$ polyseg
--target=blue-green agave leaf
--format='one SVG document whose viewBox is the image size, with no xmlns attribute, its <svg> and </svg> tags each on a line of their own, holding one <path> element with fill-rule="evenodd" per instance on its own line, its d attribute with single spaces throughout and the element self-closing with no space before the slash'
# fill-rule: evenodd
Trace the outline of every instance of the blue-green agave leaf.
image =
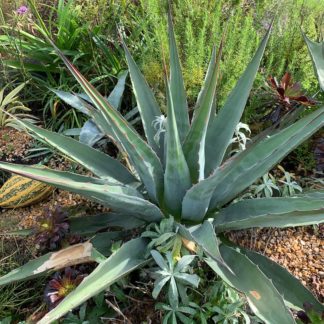
<svg viewBox="0 0 324 324">
<path fill-rule="evenodd" d="M 52 185 L 58 188 L 80 194 L 109 207 L 115 211 L 126 212 L 132 211 L 133 214 L 142 219 L 148 221 L 157 221 L 162 218 L 162 214 L 158 207 L 142 197 L 139 191 L 132 187 L 116 183 L 108 182 L 104 180 L 80 175 L 68 172 L 57 171 L 46 168 L 35 166 L 31 166 L 19 165 L 2 162 L 0 162 L 0 169 L 15 173 L 20 175 Z"/>
<path fill-rule="evenodd" d="M 208 129 L 206 141 L 206 159 L 205 176 L 208 177 L 221 163 L 224 157 L 227 148 L 234 133 L 236 127 L 240 120 L 255 78 L 257 72 L 271 31 L 271 26 L 262 41 L 255 55 L 243 74 L 230 94 L 222 109 L 220 111 L 211 124 Z"/>
<path fill-rule="evenodd" d="M 30 261 L 24 265 L 18 268 L 11 271 L 5 275 L 0 278 L 0 286 L 6 285 L 14 282 L 27 280 L 41 276 L 43 276 L 49 273 L 66 267 L 75 265 L 83 263 L 93 262 L 100 258 L 100 254 L 93 246 L 90 242 L 86 242 L 80 244 L 72 245 L 64 249 L 57 252 L 51 252 L 44 255 L 36 259 Z"/>
<path fill-rule="evenodd" d="M 99 177 L 105 179 L 109 179 L 126 184 L 132 183 L 138 181 L 119 161 L 111 157 L 110 156 L 77 141 L 69 137 L 43 129 L 23 120 L 18 120 L 18 122 L 39 139 L 45 142 L 68 157 L 71 158 Z"/>
<path fill-rule="evenodd" d="M 148 85 L 144 77 L 141 73 L 137 65 L 131 55 L 125 44 L 123 42 L 124 49 L 129 70 L 135 96 L 137 102 L 137 106 L 141 116 L 144 129 L 147 140 L 149 144 L 154 150 L 161 159 L 163 158 L 163 151 L 164 147 L 163 142 L 163 135 L 157 140 L 155 136 L 156 134 L 156 130 L 154 127 L 154 122 L 157 118 L 161 117 L 161 111 L 156 100 L 152 91 Z"/>
<path fill-rule="evenodd" d="M 88 276 L 82 281 L 80 285 L 67 296 L 64 299 L 60 304 L 44 316 L 37 324 L 49 324 L 53 322 L 80 305 L 90 298 L 107 289 L 114 283 L 133 271 L 145 265 L 147 262 L 143 257 L 143 252 L 146 247 L 146 242 L 144 239 L 138 238 L 125 243 L 121 248 L 114 253 L 107 259 L 99 264 L 97 268 Z"/>
<path fill-rule="evenodd" d="M 220 213 L 215 213 L 214 224 L 217 232 L 242 229 L 256 227 L 277 227 L 304 226 L 324 222 L 324 191 L 319 191 L 316 195 L 312 196 L 304 195 L 299 195 L 295 197 L 283 198 L 272 198 L 250 199 L 245 200 L 232 204 L 228 207 L 221 209 Z"/>
<path fill-rule="evenodd" d="M 235 249 L 222 244 L 221 243 L 220 250 L 223 259 L 231 270 L 231 272 L 221 264 L 209 258 L 205 260 L 208 265 L 226 282 L 233 287 L 244 293 L 251 308 L 254 313 L 267 324 L 281 323 L 284 324 L 294 324 L 295 322 L 293 317 L 289 310 L 285 305 L 283 298 L 273 284 L 265 274 L 261 271 L 259 267 L 248 258 Z"/>
<path fill-rule="evenodd" d="M 180 140 L 181 144 L 183 142 L 189 130 L 189 120 L 188 107 L 184 85 L 179 57 L 173 28 L 172 17 L 169 11 L 168 18 L 169 47 L 170 55 L 170 86 L 172 101 L 175 108 L 174 112 Z"/>
<path fill-rule="evenodd" d="M 268 258 L 256 252 L 245 249 L 240 248 L 240 252 L 247 256 L 253 263 L 257 265 L 260 269 L 272 282 L 276 288 L 280 293 L 283 297 L 288 307 L 298 310 L 303 310 L 304 308 L 303 304 L 307 302 L 313 305 L 314 309 L 320 312 L 324 312 L 324 305 L 320 303 L 312 293 L 305 287 L 302 284 L 297 278 L 292 275 L 284 268 L 275 262 Z"/>
<path fill-rule="evenodd" d="M 222 45 L 221 43 L 217 57 L 216 57 L 214 49 L 210 64 L 205 81 L 204 87 L 199 98 L 200 104 L 195 110 L 195 114 L 188 134 L 183 145 L 183 148 L 185 155 L 191 174 L 191 178 L 194 183 L 203 180 L 205 176 L 205 143 L 207 131 L 210 119 L 214 114 L 213 110 L 214 106 L 214 102 L 219 71 L 219 62 L 221 55 Z"/>
<path fill-rule="evenodd" d="M 168 110 L 167 113 L 166 146 L 166 156 L 164 180 L 164 202 L 169 212 L 174 216 L 180 218 L 181 214 L 181 210 L 182 200 L 186 192 L 191 186 L 190 174 L 188 166 L 183 153 L 176 121 L 175 112 L 176 108 L 173 103 L 170 88 L 168 83 L 166 80 L 167 92 L 167 106 Z"/>
<path fill-rule="evenodd" d="M 213 211 L 229 202 L 279 162 L 285 156 L 324 125 L 324 108 L 320 108 L 288 127 L 251 145 L 244 151 L 239 153 L 221 166 L 208 178 L 198 183 L 189 190 L 184 198 L 182 211 L 184 219 L 200 219 L 205 215 L 208 210 Z"/>
<path fill-rule="evenodd" d="M 55 45 L 51 40 L 49 40 L 62 60 L 79 83 L 92 102 L 99 111 L 105 122 L 106 127 L 102 121 L 100 125 L 96 122 L 97 126 L 102 127 L 107 129 L 109 135 L 112 131 L 120 144 L 128 155 L 133 165 L 146 188 L 151 199 L 156 202 L 161 199 L 163 192 L 163 169 L 160 160 L 152 149 L 128 123 L 122 115 L 117 111 L 112 106 L 83 76 L 63 54 Z"/>
<path fill-rule="evenodd" d="M 303 36 L 308 48 L 310 56 L 311 56 L 315 73 L 318 79 L 320 87 L 324 92 L 324 50 L 323 52 L 324 46 L 324 42 L 317 43 L 312 41 L 303 33 Z"/>
</svg>

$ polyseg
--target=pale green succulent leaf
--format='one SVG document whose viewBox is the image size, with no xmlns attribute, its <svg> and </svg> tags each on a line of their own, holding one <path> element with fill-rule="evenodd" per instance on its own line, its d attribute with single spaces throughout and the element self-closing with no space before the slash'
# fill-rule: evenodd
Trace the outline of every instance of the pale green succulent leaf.
<svg viewBox="0 0 324 324">
<path fill-rule="evenodd" d="M 221 55 L 219 52 L 217 56 L 214 54 L 210 63 L 205 82 L 200 98 L 199 97 L 200 105 L 195 110 L 195 114 L 188 134 L 183 145 L 183 148 L 185 155 L 191 174 L 191 178 L 194 183 L 203 180 L 205 176 L 205 144 L 207 131 L 211 116 L 213 117 L 214 113 L 213 111 L 215 94 L 219 71 L 219 62 Z M 222 43 L 219 50 L 221 52 Z"/>
<path fill-rule="evenodd" d="M 314 70 L 319 82 L 320 87 L 324 92 L 324 42 L 319 42 L 321 43 L 314 42 L 311 40 L 303 33 L 303 36 L 308 48 L 309 53 L 312 59 Z"/>
<path fill-rule="evenodd" d="M 205 92 L 207 91 L 207 85 L 210 84 L 213 73 L 214 66 L 217 58 L 216 55 L 217 54 L 215 45 L 213 48 L 211 56 L 203 84 L 198 95 L 193 114 L 192 120 L 196 119 L 195 118 L 196 112 L 201 105 L 202 98 L 206 97 L 205 96 Z M 216 94 L 215 94 L 212 111 L 210 119 L 215 116 L 216 112 Z M 219 58 L 221 58 L 221 54 L 218 54 Z"/>
<path fill-rule="evenodd" d="M 223 264 L 224 262 L 221 256 L 219 249 L 219 241 L 216 235 L 214 228 L 212 224 L 209 220 L 205 220 L 203 224 L 195 226 L 188 228 L 183 225 L 179 224 L 179 233 L 188 240 L 196 243 L 206 254 L 219 262 Z"/>
<path fill-rule="evenodd" d="M 324 106 L 313 112 L 277 133 L 271 136 L 266 137 L 263 141 L 258 142 L 237 155 L 233 160 L 218 169 L 215 173 L 215 178 L 217 178 L 217 172 L 220 177 L 216 183 L 215 190 L 213 194 L 209 208 L 212 209 L 222 206 L 232 200 L 240 193 L 271 169 L 285 157 L 289 153 L 313 134 L 324 126 Z"/>
<path fill-rule="evenodd" d="M 233 136 L 236 127 L 240 120 L 247 101 L 257 72 L 267 43 L 271 32 L 271 26 L 262 41 L 255 55 L 243 74 L 230 94 L 227 100 L 222 108 L 211 124 L 208 129 L 206 140 L 206 159 L 205 176 L 207 177 L 221 164 L 228 146 Z"/>
<path fill-rule="evenodd" d="M 119 241 L 124 240 L 128 235 L 129 237 L 129 232 L 123 231 L 109 231 L 107 232 L 101 232 L 94 235 L 93 236 L 90 240 L 96 250 L 104 256 L 107 257 L 111 255 L 112 253 L 111 249 L 113 245 L 113 243 Z"/>
<path fill-rule="evenodd" d="M 105 179 L 111 179 L 126 184 L 136 182 L 137 180 L 118 160 L 111 157 L 110 156 L 77 141 L 69 137 L 43 129 L 23 120 L 19 120 L 19 123 L 23 125 L 27 130 L 31 132 L 39 139 L 45 142 L 54 148 L 75 161 L 99 177 Z"/>
<path fill-rule="evenodd" d="M 324 311 L 324 305 L 320 303 L 312 293 L 305 287 L 302 284 L 297 278 L 292 275 L 284 268 L 275 262 L 268 258 L 256 252 L 245 249 L 240 248 L 240 252 L 247 256 L 253 263 L 257 265 L 260 269 L 272 282 L 279 292 L 283 297 L 288 307 L 298 310 L 303 310 L 304 308 L 303 304 L 306 302 L 312 304 L 315 310 L 322 312 Z"/>
<path fill-rule="evenodd" d="M 165 285 L 170 279 L 170 277 L 159 277 L 154 283 L 154 288 L 152 292 L 152 296 L 155 300 L 157 298 L 160 293 L 162 289 Z"/>
<path fill-rule="evenodd" d="M 169 268 L 168 265 L 162 256 L 158 251 L 154 250 L 152 250 L 151 253 L 152 256 L 157 265 L 163 270 L 168 271 Z"/>
<path fill-rule="evenodd" d="M 324 191 L 318 191 L 317 195 L 309 196 L 307 194 L 284 198 L 283 197 L 271 198 L 249 199 L 240 201 L 222 209 L 219 213 L 214 213 L 214 224 L 217 232 L 232 230 L 236 230 L 255 227 L 279 227 L 279 228 L 295 226 L 303 226 L 317 224 L 324 222 Z"/>
<path fill-rule="evenodd" d="M 114 137 L 118 140 L 120 144 L 128 155 L 134 167 L 138 173 L 148 192 L 150 198 L 156 202 L 160 200 L 163 190 L 163 184 L 162 180 L 163 176 L 163 169 L 160 160 L 152 149 L 128 123 L 124 118 L 84 77 L 73 65 L 55 45 L 52 41 L 52 45 L 72 74 L 79 83 L 92 102 L 99 111 L 101 116 L 105 121 L 107 128 L 114 133 Z M 97 126 L 102 126 L 102 123 Z"/>
<path fill-rule="evenodd" d="M 191 187 L 190 173 L 183 151 L 178 131 L 175 113 L 176 108 L 173 103 L 170 89 L 168 81 L 166 79 L 167 95 L 167 105 L 168 111 L 166 135 L 166 156 L 164 180 L 164 200 L 166 207 L 171 214 L 176 217 L 180 217 L 182 200 L 186 192 Z"/>
<path fill-rule="evenodd" d="M 180 272 L 185 270 L 189 265 L 195 259 L 196 255 L 183 255 L 179 261 L 178 261 L 174 270 L 174 272 Z"/>
<path fill-rule="evenodd" d="M 78 110 L 86 115 L 91 116 L 90 114 L 89 107 L 90 109 L 89 104 L 82 100 L 81 99 L 80 95 L 75 94 L 59 90 L 53 89 L 51 89 L 52 92 L 56 94 L 59 98 L 72 107 Z"/>
<path fill-rule="evenodd" d="M 72 234 L 84 236 L 88 236 L 105 229 L 109 227 L 119 227 L 127 230 L 139 227 L 145 224 L 141 219 L 137 218 L 137 216 L 130 212 L 126 213 L 118 213 L 110 212 L 101 214 L 89 216 L 78 216 L 69 218 L 70 230 Z"/>
<path fill-rule="evenodd" d="M 210 258 L 205 260 L 208 265 L 226 282 L 233 287 L 244 293 L 250 306 L 252 311 L 261 319 L 268 324 L 280 323 L 285 324 L 294 324 L 295 322 L 293 317 L 289 310 L 285 305 L 283 298 L 272 283 L 260 269 L 260 268 L 244 255 L 234 249 L 221 243 L 220 250 L 223 259 L 231 270 L 230 271 L 221 264 Z"/>
<path fill-rule="evenodd" d="M 156 221 L 162 219 L 162 214 L 157 206 L 144 199 L 140 193 L 135 189 L 129 186 L 106 182 L 104 180 L 80 175 L 68 172 L 51 170 L 51 169 L 33 166 L 18 165 L 2 162 L 0 162 L 0 169 L 15 173 L 25 177 L 31 178 L 54 186 L 58 188 L 80 194 L 109 207 L 115 211 L 126 212 L 132 211 L 133 214 L 145 221 Z"/>
<path fill-rule="evenodd" d="M 81 263 L 94 262 L 100 255 L 90 242 L 82 243 L 70 246 L 64 249 L 57 252 L 51 252 L 44 255 L 36 259 L 30 261 L 24 265 L 18 268 L 11 271 L 5 275 L 0 278 L 0 286 L 2 286 L 14 282 L 27 280 L 41 276 L 43 276 L 51 272 L 70 266 L 76 265 Z"/>
<path fill-rule="evenodd" d="M 81 284 L 67 296 L 64 299 L 60 304 L 44 316 L 37 324 L 49 324 L 58 319 L 87 300 L 108 288 L 114 283 L 131 272 L 145 265 L 147 262 L 143 257 L 143 252 L 146 247 L 146 242 L 144 239 L 138 238 L 125 243 L 121 248 L 114 253 L 107 259 L 99 264 L 95 270 L 81 282 Z"/>
<path fill-rule="evenodd" d="M 323 126 L 324 122 L 324 108 L 322 107 L 298 121 L 292 125 L 278 132 L 271 136 L 267 136 L 248 147 L 245 151 L 239 153 L 221 166 L 208 178 L 195 185 L 188 191 L 183 200 L 182 217 L 185 219 L 201 219 L 210 210 L 212 211 L 221 206 L 229 202 L 278 163 L 284 157 L 291 151 Z"/>
<path fill-rule="evenodd" d="M 189 130 L 189 120 L 188 107 L 185 90 L 184 84 L 178 52 L 175 38 L 173 25 L 172 18 L 169 11 L 168 18 L 169 47 L 170 55 L 170 86 L 172 101 L 176 110 L 174 112 L 180 140 L 181 144 L 183 142 Z"/>
<path fill-rule="evenodd" d="M 126 80 L 128 73 L 128 71 L 125 71 L 119 76 L 118 81 L 112 92 L 111 92 L 107 98 L 107 100 L 115 109 L 119 111 L 122 100 L 123 95 L 125 87 Z"/>
<path fill-rule="evenodd" d="M 152 91 L 146 81 L 144 77 L 141 73 L 137 65 L 131 55 L 125 44 L 123 43 L 124 49 L 129 70 L 134 92 L 136 98 L 138 109 L 140 113 L 146 137 L 149 144 L 154 150 L 161 159 L 163 158 L 163 136 L 157 142 L 155 139 L 156 130 L 153 125 L 154 121 L 161 116 L 161 111 Z"/>
</svg>

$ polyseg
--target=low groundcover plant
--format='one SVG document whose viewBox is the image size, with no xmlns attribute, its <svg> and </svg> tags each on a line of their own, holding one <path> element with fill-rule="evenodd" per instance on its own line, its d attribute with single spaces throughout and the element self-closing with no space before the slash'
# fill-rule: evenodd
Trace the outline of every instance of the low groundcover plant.
<svg viewBox="0 0 324 324">
<path fill-rule="evenodd" d="M 69 266 L 86 262 L 97 262 L 99 266 L 52 310 L 40 320 L 39 324 L 52 323 L 131 272 L 144 266 L 153 261 L 152 254 L 146 251 L 148 244 L 152 250 L 156 250 L 156 244 L 151 244 L 148 236 L 131 239 L 109 256 L 109 249 L 102 248 L 108 241 L 116 237 L 117 233 L 101 231 L 110 226 L 121 228 L 117 235 L 137 227 L 145 230 L 145 225 L 156 223 L 168 218 L 173 217 L 178 239 L 172 236 L 172 240 L 183 245 L 187 252 L 196 254 L 228 284 L 244 294 L 253 313 L 266 323 L 278 324 L 295 323 L 291 309 L 302 310 L 304 302 L 311 303 L 317 311 L 323 311 L 323 306 L 300 282 L 279 265 L 258 253 L 233 245 L 224 238 L 223 232 L 254 227 L 284 227 L 323 223 L 324 191 L 313 191 L 291 197 L 248 199 L 236 202 L 231 202 L 274 166 L 293 149 L 322 127 L 324 122 L 324 107 L 319 108 L 297 120 L 298 110 L 295 111 L 294 122 L 285 123 L 285 118 L 248 143 L 245 150 L 230 156 L 230 143 L 241 117 L 270 34 L 268 30 L 252 60 L 232 91 L 223 108 L 216 115 L 215 96 L 220 56 L 214 48 L 202 89 L 197 101 L 192 119 L 189 119 L 187 103 L 171 19 L 169 15 L 170 77 L 166 79 L 167 117 L 163 116 L 151 91 L 125 45 L 123 44 L 133 87 L 145 134 L 145 140 L 123 117 L 78 71 L 52 42 L 58 54 L 86 93 L 81 97 L 75 94 L 61 93 L 61 96 L 87 114 L 102 132 L 111 138 L 126 155 L 132 168 L 127 168 L 117 160 L 71 138 L 38 127 L 25 121 L 19 123 L 35 136 L 71 158 L 93 173 L 93 177 L 39 167 L 0 163 L 1 169 L 35 179 L 63 189 L 80 194 L 110 207 L 114 212 L 109 214 L 71 219 L 71 233 L 82 235 L 94 235 L 92 239 L 40 257 L 0 278 L 0 285 L 36 277 Z M 158 120 L 165 129 L 156 136 L 156 124 Z M 176 320 L 175 314 L 177 305 L 171 305 L 174 309 L 172 321 Z M 157 252 L 153 252 L 153 258 L 157 260 Z"/>
</svg>

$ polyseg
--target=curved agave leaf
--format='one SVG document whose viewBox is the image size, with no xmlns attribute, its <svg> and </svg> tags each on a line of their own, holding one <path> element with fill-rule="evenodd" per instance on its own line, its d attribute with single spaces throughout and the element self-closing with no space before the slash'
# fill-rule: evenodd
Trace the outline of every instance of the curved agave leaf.
<svg viewBox="0 0 324 324">
<path fill-rule="evenodd" d="M 301 119 L 292 125 L 271 136 L 269 136 L 264 140 L 249 148 L 234 157 L 233 161 L 222 167 L 215 174 L 216 178 L 218 172 L 220 176 L 219 181 L 217 181 L 209 209 L 213 209 L 223 205 L 230 201 L 273 167 L 291 151 L 317 131 L 323 127 L 324 123 L 324 107 L 322 107 Z"/>
<path fill-rule="evenodd" d="M 174 112 L 178 131 L 181 144 L 183 142 L 189 130 L 189 121 L 188 106 L 187 101 L 181 69 L 179 57 L 177 49 L 173 26 L 172 19 L 170 11 L 169 10 L 168 17 L 168 28 L 169 40 L 170 62 L 170 90 L 173 104 L 176 108 Z"/>
<path fill-rule="evenodd" d="M 324 42 L 318 43 L 312 41 L 303 33 L 302 33 L 308 48 L 310 56 L 311 56 L 315 73 L 317 76 L 321 88 L 324 92 L 324 56 L 323 52 Z"/>
<path fill-rule="evenodd" d="M 119 111 L 122 100 L 123 95 L 125 87 L 126 80 L 128 73 L 128 71 L 125 71 L 119 76 L 118 81 L 112 92 L 109 95 L 107 99 L 107 100 L 115 109 Z"/>
<path fill-rule="evenodd" d="M 115 137 L 122 146 L 128 155 L 133 165 L 138 173 L 146 188 L 151 199 L 156 202 L 161 199 L 163 191 L 163 169 L 160 160 L 152 149 L 128 123 L 122 115 L 112 107 L 110 103 L 94 88 L 72 64 L 56 46 L 49 38 L 52 45 L 65 64 L 94 104 L 100 112 L 101 116 L 104 118 L 106 125 L 101 122 L 98 126 L 103 126 L 108 133 L 114 132 Z"/>
<path fill-rule="evenodd" d="M 154 137 L 156 133 L 156 131 L 153 126 L 153 123 L 155 119 L 161 116 L 161 111 L 155 98 L 153 93 L 139 69 L 126 46 L 124 42 L 123 45 L 130 74 L 134 92 L 141 117 L 146 137 L 150 145 L 162 160 L 163 154 L 163 141 L 160 139 L 159 143 L 156 142 Z"/>
<path fill-rule="evenodd" d="M 94 262 L 94 261 L 101 262 L 104 258 L 93 246 L 91 242 L 86 242 L 70 246 L 57 252 L 48 253 L 34 260 L 30 261 L 24 265 L 18 268 L 13 270 L 4 276 L 0 277 L 0 286 L 8 284 L 13 282 L 22 281 L 45 275 L 51 272 L 70 266 L 76 265 L 81 263 Z"/>
<path fill-rule="evenodd" d="M 162 214 L 158 207 L 146 200 L 142 198 L 141 194 L 135 189 L 131 187 L 114 183 L 108 183 L 103 180 L 79 175 L 72 173 L 52 170 L 45 168 L 11 164 L 9 163 L 0 162 L 0 169 L 1 169 L 11 172 L 49 184 L 61 189 L 66 190 L 80 194 L 107 206 L 116 211 L 127 212 L 131 210 L 134 215 L 137 215 L 137 217 L 146 221 L 157 221 L 162 218 Z"/>
<path fill-rule="evenodd" d="M 88 104 L 85 101 L 81 100 L 81 96 L 79 93 L 79 95 L 63 91 L 54 89 L 51 89 L 52 92 L 56 94 L 59 98 L 72 107 L 78 110 L 88 116 L 91 116 L 89 109 L 90 108 Z"/>
<path fill-rule="evenodd" d="M 207 209 L 212 211 L 230 201 L 268 171 L 286 155 L 297 146 L 323 126 L 324 122 L 324 106 L 288 127 L 275 134 L 253 144 L 244 151 L 236 155 L 217 169 L 213 175 L 192 187 L 187 193 L 183 201 L 182 217 L 185 219 L 195 219 L 198 221 L 205 216 Z"/>
<path fill-rule="evenodd" d="M 213 121 L 208 130 L 206 141 L 206 161 L 205 174 L 207 178 L 221 163 L 227 148 L 234 133 L 236 127 L 240 120 L 250 92 L 257 72 L 271 31 L 271 26 L 262 41 L 255 55 L 243 74 L 230 94 L 225 104 Z"/>
<path fill-rule="evenodd" d="M 219 248 L 219 241 L 214 230 L 213 226 L 210 221 L 206 220 L 203 224 L 188 228 L 178 223 L 179 229 L 179 233 L 188 240 L 194 242 L 201 247 L 201 248 L 205 253 L 216 261 L 222 264 L 226 267 L 221 255 Z"/>
<path fill-rule="evenodd" d="M 194 183 L 203 179 L 205 175 L 205 145 L 207 130 L 210 123 L 210 118 L 214 118 L 214 114 L 213 110 L 215 101 L 215 94 L 219 71 L 219 64 L 222 48 L 222 42 L 221 44 L 216 58 L 215 48 L 213 51 L 212 60 L 209 65 L 208 71 L 202 91 L 199 99 L 200 105 L 195 110 L 195 114 L 188 134 L 183 145 L 183 148 L 190 171 L 192 180 Z"/>
<path fill-rule="evenodd" d="M 288 307 L 298 310 L 303 310 L 304 308 L 303 304 L 306 302 L 312 304 L 315 310 L 322 312 L 324 311 L 324 305 L 320 303 L 310 291 L 305 287 L 302 284 L 298 279 L 289 273 L 286 269 L 282 267 L 278 264 L 270 259 L 258 253 L 245 249 L 240 248 L 240 252 L 247 256 L 253 263 L 257 265 L 264 274 L 269 278 L 280 293 L 283 297 Z"/>
<path fill-rule="evenodd" d="M 245 200 L 235 203 L 215 214 L 214 224 L 217 232 L 255 227 L 284 227 L 309 225 L 324 222 L 324 191 L 318 191 L 317 195 L 309 196 L 307 194 L 289 198 L 271 198 L 251 199 Z"/>
<path fill-rule="evenodd" d="M 126 184 L 136 182 L 137 180 L 119 161 L 111 157 L 110 156 L 77 141 L 69 137 L 43 129 L 23 120 L 18 120 L 18 122 L 31 132 L 36 135 L 36 137 L 42 140 L 51 146 L 74 160 L 99 177 L 105 179 L 109 179 Z"/>
<path fill-rule="evenodd" d="M 69 217 L 70 231 L 71 233 L 77 235 L 90 235 L 94 234 L 99 231 L 103 230 L 109 227 L 120 227 L 126 230 L 136 228 L 144 225 L 145 223 L 135 215 L 130 212 L 122 214 L 123 213 L 118 213 L 108 212 L 110 213 L 105 213 L 91 216 Z"/>
<path fill-rule="evenodd" d="M 138 238 L 125 243 L 121 248 L 114 253 L 107 259 L 99 264 L 97 268 L 87 277 L 83 280 L 79 286 L 73 291 L 56 307 L 42 318 L 37 324 L 48 324 L 53 323 L 54 320 L 58 319 L 76 307 L 80 305 L 90 298 L 96 295 L 100 292 L 106 289 L 115 282 L 131 272 L 145 265 L 147 262 L 143 257 L 143 252 L 146 247 L 146 242 L 143 238 Z"/>
<path fill-rule="evenodd" d="M 104 137 L 104 135 L 97 126 L 92 120 L 87 120 L 84 124 L 80 130 L 79 135 L 79 139 L 80 143 L 93 147 L 98 141 Z"/>
<path fill-rule="evenodd" d="M 214 45 L 213 48 L 210 61 L 208 66 L 203 85 L 202 86 L 198 95 L 193 114 L 192 120 L 196 119 L 195 118 L 196 111 L 201 105 L 202 98 L 205 97 L 205 93 L 207 90 L 209 84 L 210 84 L 212 76 L 215 63 L 217 59 L 216 54 L 216 48 Z M 213 112 L 211 117 L 216 115 L 216 96 L 215 96 L 213 104 Z M 219 48 L 218 53 L 219 57 L 221 58 L 220 52 Z"/>
<path fill-rule="evenodd" d="M 179 135 L 177 127 L 177 123 L 175 113 L 176 109 L 172 100 L 170 87 L 166 79 L 167 95 L 168 119 L 166 137 L 166 158 L 164 180 L 164 199 L 166 206 L 170 213 L 176 217 L 180 217 L 181 213 L 181 203 L 186 191 L 191 187 L 190 174 L 189 169 L 183 153 Z"/>
<path fill-rule="evenodd" d="M 233 287 L 244 293 L 252 310 L 257 316 L 268 324 L 280 323 L 285 324 L 294 324 L 295 322 L 292 315 L 286 306 L 282 297 L 273 284 L 259 268 L 259 267 L 244 255 L 236 250 L 221 243 L 220 247 L 220 251 L 223 259 L 232 271 L 232 272 L 221 264 L 209 258 L 205 260 L 208 265 L 226 282 Z"/>
</svg>

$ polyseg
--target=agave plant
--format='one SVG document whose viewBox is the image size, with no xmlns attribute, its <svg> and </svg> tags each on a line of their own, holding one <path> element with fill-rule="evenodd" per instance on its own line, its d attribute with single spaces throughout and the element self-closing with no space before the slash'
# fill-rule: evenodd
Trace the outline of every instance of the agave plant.
<svg viewBox="0 0 324 324">
<path fill-rule="evenodd" d="M 228 158 L 228 148 L 241 117 L 270 34 L 270 29 L 262 40 L 256 53 L 224 105 L 217 115 L 214 106 L 219 59 L 214 48 L 201 92 L 200 92 L 192 119 L 189 119 L 187 103 L 171 19 L 169 15 L 170 77 L 166 79 L 167 117 L 163 116 L 157 102 L 125 45 L 123 44 L 133 87 L 145 134 L 144 139 L 109 102 L 91 85 L 55 46 L 56 51 L 81 86 L 93 105 L 89 104 L 75 94 L 68 97 L 89 115 L 99 129 L 113 140 L 122 152 L 127 155 L 131 168 L 127 168 L 117 160 L 75 140 L 37 127 L 25 121 L 20 122 L 27 130 L 59 151 L 68 155 L 94 174 L 92 177 L 42 168 L 4 163 L 0 163 L 1 169 L 29 177 L 83 195 L 110 207 L 115 213 L 74 219 L 71 225 L 71 233 L 89 234 L 110 226 L 119 227 L 125 230 L 137 227 L 144 230 L 144 224 L 158 223 L 170 217 L 174 218 L 179 235 L 191 243 L 191 252 L 198 251 L 203 260 L 228 284 L 244 294 L 253 312 L 266 323 L 279 324 L 296 323 L 290 309 L 302 310 L 305 301 L 314 305 L 315 310 L 322 311 L 324 306 L 294 277 L 276 263 L 257 253 L 235 246 L 224 239 L 223 232 L 254 227 L 284 227 L 323 223 L 324 191 L 310 192 L 295 197 L 248 199 L 233 203 L 235 198 L 280 161 L 288 153 L 323 126 L 324 122 L 324 108 L 319 108 L 288 126 L 284 123 L 268 130 L 247 144 L 246 149 Z M 154 261 L 145 252 L 150 243 L 150 237 L 141 237 L 129 240 L 111 255 L 105 246 L 114 233 L 99 231 L 91 240 L 54 253 L 47 254 L 0 278 L 0 285 L 41 275 L 71 265 L 84 262 L 99 262 L 97 268 L 83 280 L 80 285 L 62 300 L 60 304 L 41 319 L 40 324 L 51 323 L 99 293 L 127 274 Z M 157 121 L 161 127 L 157 136 Z"/>
</svg>

